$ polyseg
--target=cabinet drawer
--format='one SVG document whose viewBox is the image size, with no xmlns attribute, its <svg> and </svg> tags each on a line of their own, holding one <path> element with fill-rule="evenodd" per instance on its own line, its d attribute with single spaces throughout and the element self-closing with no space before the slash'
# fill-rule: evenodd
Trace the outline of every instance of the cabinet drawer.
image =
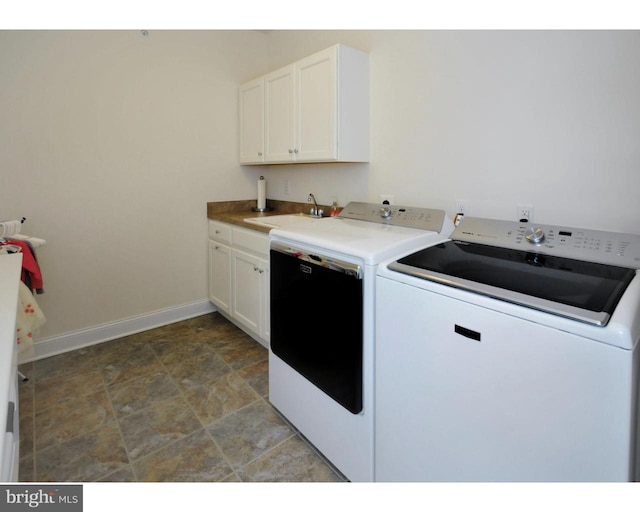
<svg viewBox="0 0 640 512">
<path fill-rule="evenodd" d="M 262 255 L 268 255 L 269 251 L 269 244 L 268 235 L 242 228 L 234 227 L 233 230 L 233 247 L 241 247 Z"/>
<path fill-rule="evenodd" d="M 232 239 L 231 237 L 232 229 L 230 225 L 220 222 L 209 220 L 209 238 L 230 244 Z"/>
</svg>

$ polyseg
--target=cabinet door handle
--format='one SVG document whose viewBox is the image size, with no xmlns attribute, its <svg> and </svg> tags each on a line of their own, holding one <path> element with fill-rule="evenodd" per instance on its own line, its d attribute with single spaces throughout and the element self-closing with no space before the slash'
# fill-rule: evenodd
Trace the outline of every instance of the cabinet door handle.
<svg viewBox="0 0 640 512">
<path fill-rule="evenodd" d="M 291 154 L 294 152 L 293 149 L 289 149 L 288 151 L 290 155 Z"/>
<path fill-rule="evenodd" d="M 454 330 L 456 333 L 476 341 L 481 342 L 481 333 L 461 326 L 456 324 Z"/>
<path fill-rule="evenodd" d="M 263 153 L 262 152 L 258 152 L 257 154 L 258 156 L 262 156 Z"/>
<path fill-rule="evenodd" d="M 15 403 L 11 401 L 10 401 L 8 405 L 7 418 L 6 432 L 9 433 L 14 433 L 14 423 L 15 407 Z"/>
</svg>

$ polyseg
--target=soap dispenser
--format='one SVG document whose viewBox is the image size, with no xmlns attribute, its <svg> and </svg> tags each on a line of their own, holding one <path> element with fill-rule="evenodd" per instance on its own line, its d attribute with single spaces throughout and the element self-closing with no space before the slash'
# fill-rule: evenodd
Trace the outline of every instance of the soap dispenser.
<svg viewBox="0 0 640 512">
<path fill-rule="evenodd" d="M 338 216 L 340 212 L 340 208 L 339 210 L 337 199 L 334 198 L 334 199 L 331 206 L 330 212 L 330 216 L 333 217 Z"/>
</svg>

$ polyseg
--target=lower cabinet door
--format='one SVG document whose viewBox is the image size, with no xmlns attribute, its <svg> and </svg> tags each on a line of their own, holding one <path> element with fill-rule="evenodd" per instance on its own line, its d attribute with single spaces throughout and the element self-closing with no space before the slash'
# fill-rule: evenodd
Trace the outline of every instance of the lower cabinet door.
<svg viewBox="0 0 640 512">
<path fill-rule="evenodd" d="M 231 311 L 231 248 L 224 244 L 209 239 L 209 300 L 220 310 L 229 314 Z"/>
<path fill-rule="evenodd" d="M 266 329 L 265 306 L 267 266 L 267 261 L 253 255 L 234 249 L 232 253 L 233 290 L 232 295 L 232 316 L 250 330 L 260 336 L 264 335 Z"/>
</svg>

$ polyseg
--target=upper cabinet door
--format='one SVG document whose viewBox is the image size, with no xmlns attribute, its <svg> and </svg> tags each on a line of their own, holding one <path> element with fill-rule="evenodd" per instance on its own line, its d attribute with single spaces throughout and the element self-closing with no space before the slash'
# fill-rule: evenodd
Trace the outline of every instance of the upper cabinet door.
<svg viewBox="0 0 640 512">
<path fill-rule="evenodd" d="M 239 104 L 240 130 L 239 139 L 240 163 L 260 163 L 264 162 L 264 139 L 265 129 L 264 116 L 265 112 L 264 105 L 264 81 L 262 77 L 245 84 L 240 87 L 239 94 Z"/>
<path fill-rule="evenodd" d="M 335 160 L 337 156 L 337 84 L 336 71 L 337 47 L 333 47 L 298 62 L 295 67 L 295 77 L 296 139 L 296 161 L 322 161 Z"/>
<path fill-rule="evenodd" d="M 342 45 L 336 45 L 264 76 L 264 161 L 256 162 L 241 158 L 242 163 L 348 162 L 367 162 L 369 158 L 369 63 L 368 54 Z M 240 124 L 245 121 L 241 117 Z"/>
<path fill-rule="evenodd" d="M 288 66 L 265 76 L 265 162 L 295 162 L 295 135 L 294 131 L 295 117 L 294 103 L 295 99 L 294 66 Z"/>
</svg>

